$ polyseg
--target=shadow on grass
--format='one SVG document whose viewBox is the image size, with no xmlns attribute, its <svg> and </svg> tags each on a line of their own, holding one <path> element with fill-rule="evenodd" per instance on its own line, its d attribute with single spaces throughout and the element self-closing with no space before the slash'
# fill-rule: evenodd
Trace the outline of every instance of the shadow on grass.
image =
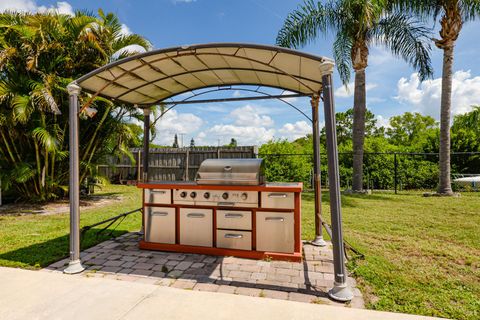
<svg viewBox="0 0 480 320">
<path fill-rule="evenodd" d="M 0 254 L 0 265 L 10 267 L 18 267 L 32 269 L 36 269 L 43 268 L 61 259 L 68 257 L 69 253 L 69 234 L 62 236 L 11 251 Z M 101 229 L 95 229 L 95 228 L 86 232 L 81 240 L 81 250 L 84 250 L 99 243 L 128 232 L 127 230 L 117 230 L 113 231 L 111 236 L 109 235 L 110 231 L 108 230 L 102 233 L 97 237 L 97 232 Z"/>
</svg>

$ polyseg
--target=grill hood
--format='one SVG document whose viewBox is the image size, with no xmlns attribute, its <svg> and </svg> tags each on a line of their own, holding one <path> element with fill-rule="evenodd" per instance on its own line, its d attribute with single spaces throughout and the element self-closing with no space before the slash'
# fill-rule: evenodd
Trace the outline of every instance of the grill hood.
<svg viewBox="0 0 480 320">
<path fill-rule="evenodd" d="M 253 158 L 251 159 L 207 159 L 202 162 L 197 172 L 196 181 L 198 184 L 209 185 L 259 185 L 264 183 L 264 178 L 263 159 Z"/>
</svg>

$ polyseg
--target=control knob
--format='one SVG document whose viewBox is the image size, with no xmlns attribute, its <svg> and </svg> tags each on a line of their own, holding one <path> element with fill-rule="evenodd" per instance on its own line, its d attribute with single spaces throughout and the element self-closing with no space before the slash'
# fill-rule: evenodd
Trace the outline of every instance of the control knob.
<svg viewBox="0 0 480 320">
<path fill-rule="evenodd" d="M 210 193 L 209 192 L 205 192 L 204 194 L 204 198 L 207 199 L 211 198 L 210 197 Z"/>
<path fill-rule="evenodd" d="M 248 198 L 248 194 L 245 192 L 241 194 L 241 198 L 242 200 L 246 200 Z"/>
<path fill-rule="evenodd" d="M 180 194 L 180 197 L 185 198 L 187 196 L 187 192 L 186 191 L 182 191 Z"/>
<path fill-rule="evenodd" d="M 222 197 L 225 201 L 226 200 L 229 198 L 229 194 L 226 192 L 225 191 L 222 195 Z"/>
<path fill-rule="evenodd" d="M 195 193 L 197 192 L 191 192 L 190 195 L 191 198 L 195 198 L 197 194 Z"/>
</svg>

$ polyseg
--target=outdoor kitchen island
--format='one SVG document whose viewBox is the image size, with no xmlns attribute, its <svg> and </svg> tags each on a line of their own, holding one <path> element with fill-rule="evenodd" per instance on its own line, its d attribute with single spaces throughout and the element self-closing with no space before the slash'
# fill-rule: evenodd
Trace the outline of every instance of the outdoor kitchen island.
<svg viewBox="0 0 480 320">
<path fill-rule="evenodd" d="M 302 183 L 263 183 L 263 175 L 260 170 L 262 159 L 210 159 L 203 162 L 198 172 L 196 182 L 157 182 L 139 183 L 138 187 L 143 189 L 143 216 L 144 236 L 140 243 L 140 249 L 196 253 L 212 255 L 234 256 L 246 258 L 302 261 L 301 240 L 301 199 Z"/>
</svg>

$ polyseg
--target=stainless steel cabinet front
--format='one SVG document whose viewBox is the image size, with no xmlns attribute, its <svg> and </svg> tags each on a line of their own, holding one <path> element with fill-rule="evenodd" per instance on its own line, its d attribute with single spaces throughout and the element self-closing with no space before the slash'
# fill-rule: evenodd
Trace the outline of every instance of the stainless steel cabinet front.
<svg viewBox="0 0 480 320">
<path fill-rule="evenodd" d="M 198 246 L 213 247 L 213 210 L 209 209 L 185 208 L 180 208 L 180 244 L 187 245 Z"/>
<path fill-rule="evenodd" d="M 217 247 L 220 248 L 234 249 L 247 250 L 252 250 L 251 237 L 251 232 L 247 231 L 223 230 L 217 230 Z"/>
<path fill-rule="evenodd" d="M 158 204 L 171 204 L 171 190 L 167 189 L 144 189 L 145 203 Z"/>
<path fill-rule="evenodd" d="M 145 207 L 145 240 L 148 242 L 162 243 L 171 244 L 175 244 L 175 208 L 163 207 Z"/>
<path fill-rule="evenodd" d="M 252 229 L 252 215 L 251 211 L 226 210 L 217 210 L 217 228 L 222 229 L 250 230 Z"/>
<path fill-rule="evenodd" d="M 293 253 L 294 251 L 294 212 L 272 212 L 256 211 L 256 251 L 263 251 L 274 252 Z"/>
<path fill-rule="evenodd" d="M 295 204 L 294 203 L 294 192 L 261 192 L 261 208 L 284 209 L 294 209 Z"/>
</svg>

